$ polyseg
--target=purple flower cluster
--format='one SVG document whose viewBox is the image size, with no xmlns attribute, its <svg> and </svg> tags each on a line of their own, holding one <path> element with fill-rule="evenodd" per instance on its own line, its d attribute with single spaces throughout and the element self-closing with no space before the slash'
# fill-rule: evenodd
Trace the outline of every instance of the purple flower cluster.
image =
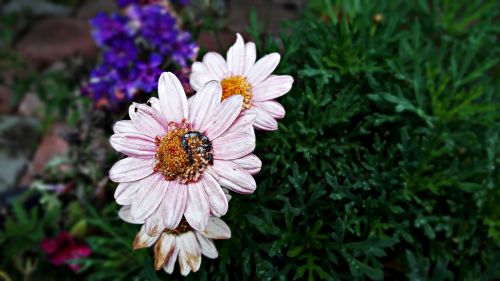
<svg viewBox="0 0 500 281">
<path fill-rule="evenodd" d="M 181 73 L 188 73 L 190 61 L 194 60 L 198 49 L 197 45 L 193 42 L 190 34 L 179 29 L 177 18 L 168 10 L 166 5 L 158 3 L 139 5 L 135 2 L 155 2 L 153 1 L 118 1 L 119 6 L 127 2 L 127 7 L 123 14 L 99 14 L 91 21 L 94 39 L 98 45 L 103 50 L 101 63 L 91 72 L 89 83 L 82 88 L 84 94 L 92 97 L 98 106 L 105 106 L 112 107 L 124 101 L 130 100 L 139 92 L 149 92 L 156 89 L 159 76 L 165 70 L 181 69 Z"/>
</svg>

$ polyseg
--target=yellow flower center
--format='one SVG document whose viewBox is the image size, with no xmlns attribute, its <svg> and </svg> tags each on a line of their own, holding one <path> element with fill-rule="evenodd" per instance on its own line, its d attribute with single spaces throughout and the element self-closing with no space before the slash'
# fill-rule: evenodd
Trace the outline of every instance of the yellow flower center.
<svg viewBox="0 0 500 281">
<path fill-rule="evenodd" d="M 184 217 L 183 216 L 178 226 L 174 229 L 165 229 L 164 232 L 171 235 L 176 235 L 176 236 L 187 232 L 193 230 L 193 229 L 188 223 Z"/>
<path fill-rule="evenodd" d="M 157 137 L 156 142 L 158 147 L 156 153 L 156 164 L 154 170 L 162 173 L 168 181 L 177 180 L 182 183 L 198 180 L 205 168 L 213 162 L 213 154 L 210 152 L 212 148 L 211 142 L 206 136 L 199 132 L 190 130 L 190 124 L 185 120 L 180 124 L 173 122 L 170 123 L 168 133 L 162 138 Z"/>
<path fill-rule="evenodd" d="M 251 107 L 251 99 L 252 95 L 251 88 L 252 90 L 251 84 L 247 81 L 245 77 L 241 76 L 233 76 L 226 78 L 221 81 L 222 89 L 222 100 L 234 95 L 242 95 L 244 99 L 243 102 L 243 108 L 247 109 Z"/>
</svg>

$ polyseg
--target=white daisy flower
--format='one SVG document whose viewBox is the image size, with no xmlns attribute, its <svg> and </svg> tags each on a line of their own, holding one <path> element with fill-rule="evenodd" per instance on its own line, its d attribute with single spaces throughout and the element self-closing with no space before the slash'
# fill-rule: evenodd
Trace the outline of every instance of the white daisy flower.
<svg viewBox="0 0 500 281">
<path fill-rule="evenodd" d="M 119 205 L 130 205 L 130 217 L 136 221 L 145 221 L 145 228 L 150 236 L 156 235 L 164 229 L 176 229 L 184 216 L 191 228 L 202 231 L 206 228 L 210 215 L 219 217 L 227 213 L 228 201 L 220 185 L 237 193 L 248 194 L 255 190 L 256 184 L 252 175 L 260 170 L 261 162 L 255 155 L 251 154 L 255 147 L 255 136 L 248 134 L 256 117 L 256 112 L 240 115 L 243 99 L 240 95 L 221 101 L 222 90 L 219 83 L 215 81 L 208 83 L 188 102 L 180 81 L 171 73 L 163 73 L 160 78 L 158 87 L 159 97 L 150 99 L 151 106 L 134 103 L 130 108 L 129 113 L 131 120 L 118 121 L 113 128 L 115 134 L 111 136 L 110 143 L 118 151 L 130 157 L 119 161 L 110 169 L 109 176 L 112 181 L 120 183 L 115 192 L 115 199 Z"/>
<path fill-rule="evenodd" d="M 278 127 L 276 119 L 284 118 L 285 110 L 282 105 L 273 100 L 285 94 L 291 89 L 293 82 L 293 78 L 288 75 L 272 75 L 280 60 L 280 55 L 277 53 L 272 53 L 263 57 L 256 62 L 256 48 L 253 42 L 244 43 L 243 39 L 239 33 L 237 37 L 235 44 L 228 49 L 226 60 L 219 54 L 214 52 L 210 52 L 205 55 L 202 62 L 195 62 L 192 66 L 192 73 L 190 76 L 190 84 L 194 90 L 199 90 L 209 81 L 216 80 L 220 82 L 223 90 L 222 99 L 226 99 L 235 95 L 240 95 L 244 97 L 243 105 L 243 109 L 254 109 L 259 114 L 254 124 L 254 128 L 265 130 L 276 130 Z"/>
</svg>

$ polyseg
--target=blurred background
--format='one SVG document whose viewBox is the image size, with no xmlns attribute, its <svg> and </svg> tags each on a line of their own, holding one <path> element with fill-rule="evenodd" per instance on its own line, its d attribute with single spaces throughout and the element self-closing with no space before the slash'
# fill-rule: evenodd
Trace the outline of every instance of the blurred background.
<svg viewBox="0 0 500 281">
<path fill-rule="evenodd" d="M 458 1 L 210 0 L 0 0 L 0 280 L 174 280 L 181 277 L 176 270 L 173 276 L 154 271 L 152 249 L 132 251 L 131 244 L 139 227 L 119 221 L 113 195 L 116 185 L 108 180 L 108 170 L 120 156 L 108 143 L 114 121 L 128 118 L 127 107 L 132 101 L 143 102 L 156 94 L 156 84 L 161 71 L 172 71 L 179 76 L 188 95 L 194 94 L 189 85 L 190 65 L 210 50 L 224 54 L 240 32 L 246 40 L 256 42 L 259 57 L 276 50 L 283 56 L 277 74 L 290 74 L 295 78 L 294 89 L 280 100 L 288 111 L 277 132 L 257 133 L 257 154 L 263 161 L 263 170 L 257 178 L 257 193 L 244 198 L 233 196 L 226 221 L 233 231 L 232 240 L 217 242 L 220 257 L 216 260 L 203 259 L 200 271 L 187 277 L 192 280 L 492 280 L 500 278 L 499 136 L 500 130 L 499 32 L 500 4 L 496 1 Z"/>
</svg>

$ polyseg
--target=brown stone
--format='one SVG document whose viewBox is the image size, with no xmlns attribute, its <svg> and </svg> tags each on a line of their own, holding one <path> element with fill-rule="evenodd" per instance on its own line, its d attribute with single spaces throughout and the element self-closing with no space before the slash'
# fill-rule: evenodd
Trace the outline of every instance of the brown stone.
<svg viewBox="0 0 500 281">
<path fill-rule="evenodd" d="M 49 133 L 45 136 L 44 136 L 35 153 L 33 159 L 29 163 L 26 172 L 20 181 L 19 186 L 29 186 L 35 177 L 42 174 L 46 165 L 50 161 L 56 156 L 60 156 L 68 153 L 70 147 L 68 143 L 62 137 L 63 132 L 68 129 L 62 124 L 55 124 L 51 129 Z"/>
<path fill-rule="evenodd" d="M 94 56 L 96 52 L 96 46 L 91 36 L 91 31 L 90 24 L 86 21 L 61 17 L 56 18 L 48 18 L 35 23 L 25 36 L 21 38 L 17 44 L 17 48 L 28 61 L 39 67 L 48 65 L 56 61 L 61 59 L 79 55 L 88 58 Z"/>
<path fill-rule="evenodd" d="M 213 33 L 201 32 L 198 39 L 198 44 L 207 51 L 219 52 L 225 56 L 225 53 L 229 47 L 233 44 L 236 39 L 236 33 L 226 32 L 221 32 L 215 37 Z M 202 60 L 199 57 L 198 60 Z"/>
</svg>

